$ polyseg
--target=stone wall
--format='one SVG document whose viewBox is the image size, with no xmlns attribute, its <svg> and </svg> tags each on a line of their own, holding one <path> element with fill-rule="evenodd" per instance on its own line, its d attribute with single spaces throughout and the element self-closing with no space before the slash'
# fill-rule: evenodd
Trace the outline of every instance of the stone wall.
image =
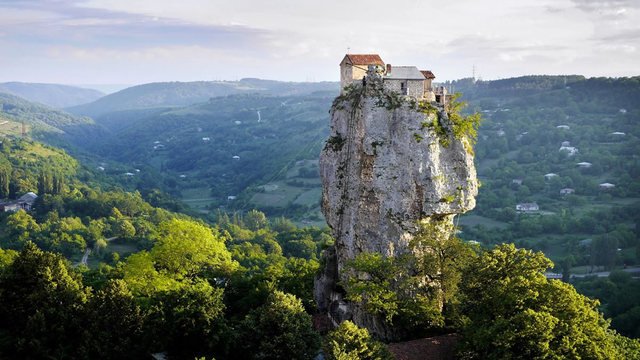
<svg viewBox="0 0 640 360">
<path fill-rule="evenodd" d="M 341 66 L 341 89 L 355 81 L 361 81 L 363 77 L 365 77 L 367 73 L 367 65 L 358 65 L 354 66 L 344 62 Z"/>
<path fill-rule="evenodd" d="M 407 91 L 406 95 L 419 99 L 423 98 L 424 90 L 424 81 L 420 80 L 404 80 L 388 79 L 384 79 L 384 85 L 385 89 L 389 91 L 393 91 L 402 94 L 401 85 L 403 82 L 406 83 Z"/>
</svg>

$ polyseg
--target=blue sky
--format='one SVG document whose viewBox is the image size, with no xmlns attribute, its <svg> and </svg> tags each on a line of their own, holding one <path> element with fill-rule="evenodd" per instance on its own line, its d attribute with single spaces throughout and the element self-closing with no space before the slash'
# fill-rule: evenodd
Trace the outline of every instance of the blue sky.
<svg viewBox="0 0 640 360">
<path fill-rule="evenodd" d="M 345 52 L 362 53 L 377 52 L 387 62 L 398 65 L 414 65 L 433 70 L 439 81 L 471 76 L 473 65 L 481 78 L 492 79 L 532 74 L 582 74 L 588 76 L 640 76 L 640 0 L 457 0 L 453 1 L 407 0 L 384 1 L 338 0 L 311 1 L 301 0 L 189 0 L 171 1 L 149 0 L 0 0 L 0 81 L 15 81 L 84 84 L 112 83 L 131 84 L 160 81 L 228 80 L 250 77 L 297 81 L 338 81 L 338 64 Z"/>
</svg>

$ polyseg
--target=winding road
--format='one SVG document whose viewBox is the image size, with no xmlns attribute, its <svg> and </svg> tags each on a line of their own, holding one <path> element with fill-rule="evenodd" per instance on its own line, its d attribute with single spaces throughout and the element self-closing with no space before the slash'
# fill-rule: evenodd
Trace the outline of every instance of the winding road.
<svg viewBox="0 0 640 360">
<path fill-rule="evenodd" d="M 80 262 L 76 264 L 76 266 L 83 265 L 87 265 L 88 258 L 92 251 L 92 249 L 90 248 L 86 248 L 82 258 Z M 113 237 L 109 238 L 104 239 L 108 242 L 109 242 L 118 238 L 116 237 Z"/>
</svg>

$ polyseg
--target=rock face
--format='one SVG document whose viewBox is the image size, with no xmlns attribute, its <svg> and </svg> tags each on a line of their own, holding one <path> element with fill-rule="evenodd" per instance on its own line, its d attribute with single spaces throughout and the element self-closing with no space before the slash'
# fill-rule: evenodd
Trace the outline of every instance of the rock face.
<svg viewBox="0 0 640 360">
<path fill-rule="evenodd" d="M 421 111 L 415 99 L 401 97 L 384 90 L 380 79 L 369 77 L 365 87 L 359 85 L 335 101 L 331 111 L 331 134 L 321 155 L 320 168 L 323 187 L 322 210 L 336 240 L 335 247 L 325 253 L 325 270 L 315 281 L 315 296 L 320 310 L 327 313 L 336 324 L 348 318 L 384 339 L 393 338 L 391 329 L 386 328 L 381 321 L 363 311 L 359 305 L 344 300 L 344 292 L 338 284 L 344 277 L 343 269 L 346 263 L 362 252 L 376 252 L 388 257 L 396 256 L 408 251 L 409 242 L 418 229 L 419 221 L 453 222 L 453 216 L 474 208 L 477 182 L 472 152 L 467 139 L 439 133 L 430 125 L 440 117 L 440 124 L 447 124 L 447 117 L 442 108 L 432 108 L 431 112 Z"/>
</svg>

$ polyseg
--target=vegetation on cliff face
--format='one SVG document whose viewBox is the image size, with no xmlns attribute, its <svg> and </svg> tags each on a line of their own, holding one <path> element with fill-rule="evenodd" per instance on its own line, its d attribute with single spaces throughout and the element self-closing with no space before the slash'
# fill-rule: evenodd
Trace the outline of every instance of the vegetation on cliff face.
<svg viewBox="0 0 640 360">
<path fill-rule="evenodd" d="M 325 358 L 329 360 L 391 360 L 393 357 L 383 344 L 372 338 L 367 329 L 357 327 L 353 322 L 348 320 L 343 322 L 334 330 L 325 337 L 323 347 Z"/>
<path fill-rule="evenodd" d="M 430 129 L 434 131 L 438 137 L 440 144 L 446 147 L 450 145 L 452 137 L 458 140 L 464 139 L 465 148 L 469 153 L 473 154 L 473 147 L 477 139 L 477 132 L 482 120 L 480 113 L 476 112 L 469 115 L 464 115 L 460 112 L 467 106 L 467 102 L 458 101 L 461 94 L 456 92 L 444 107 L 444 111 L 425 101 L 421 101 L 416 104 L 416 109 L 430 116 L 431 121 L 424 121 L 421 126 L 422 129 Z"/>
<path fill-rule="evenodd" d="M 460 295 L 458 288 L 461 278 L 461 270 L 476 257 L 474 250 L 458 239 L 450 236 L 453 225 L 445 222 L 434 221 L 422 223 L 420 231 L 411 241 L 410 252 L 397 257 L 385 257 L 376 253 L 361 253 L 345 268 L 350 275 L 343 285 L 347 293 L 347 299 L 361 303 L 372 314 L 379 315 L 391 326 L 404 336 L 415 337 L 423 336 L 447 329 L 453 329 L 458 320 L 455 311 Z"/>
</svg>

